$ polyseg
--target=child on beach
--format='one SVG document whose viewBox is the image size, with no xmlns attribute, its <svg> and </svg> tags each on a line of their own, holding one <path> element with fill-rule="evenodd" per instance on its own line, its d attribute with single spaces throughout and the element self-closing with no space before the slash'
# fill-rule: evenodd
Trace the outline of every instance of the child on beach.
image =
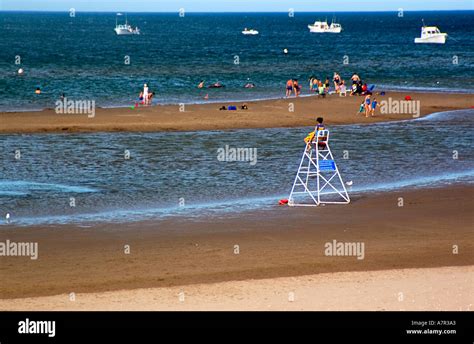
<svg viewBox="0 0 474 344">
<path fill-rule="evenodd" d="M 291 94 L 293 90 L 293 80 L 291 79 L 289 79 L 286 84 L 286 97 L 288 98 Z"/>
<path fill-rule="evenodd" d="M 359 110 L 356 114 L 363 113 L 365 108 L 365 101 L 362 101 L 360 105 Z"/>
<path fill-rule="evenodd" d="M 323 97 L 324 99 L 326 95 L 326 89 L 324 85 L 320 82 L 319 81 L 318 91 L 319 95 Z"/>
<path fill-rule="evenodd" d="M 152 100 L 155 94 L 154 92 L 151 92 L 148 96 L 147 104 L 150 105 L 152 104 Z"/>
<path fill-rule="evenodd" d="M 372 117 L 375 116 L 375 112 L 377 105 L 377 100 L 374 96 L 374 98 L 371 105 L 371 115 Z"/>
<path fill-rule="evenodd" d="M 342 96 L 347 96 L 346 84 L 345 86 L 344 80 L 342 80 L 339 87 L 339 95 Z"/>
</svg>

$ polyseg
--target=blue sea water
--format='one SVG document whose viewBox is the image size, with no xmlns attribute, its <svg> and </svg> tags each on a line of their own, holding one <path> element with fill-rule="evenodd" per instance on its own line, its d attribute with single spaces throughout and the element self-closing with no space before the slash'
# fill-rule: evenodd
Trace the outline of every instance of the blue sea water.
<svg viewBox="0 0 474 344">
<path fill-rule="evenodd" d="M 126 222 L 169 217 L 219 216 L 257 208 L 263 209 L 276 206 L 279 199 L 288 197 L 304 146 L 303 139 L 312 127 L 190 132 L 47 134 L 15 135 L 0 135 L 0 146 L 4 148 L 0 163 L 0 215 L 11 214 L 11 225 L 113 222 Z M 396 189 L 439 186 L 474 182 L 474 153 L 472 149 L 474 134 L 474 110 L 462 110 L 434 114 L 414 120 L 364 125 L 343 125 L 330 127 L 331 132 L 330 145 L 344 180 L 354 182 L 348 190 L 350 195 Z M 218 149 L 226 146 L 257 148 L 257 160 L 255 164 L 241 161 L 219 161 Z M 131 159 L 125 159 L 125 151 L 129 151 Z M 71 196 L 76 206 L 71 208 Z"/>
<path fill-rule="evenodd" d="M 175 14 L 160 14 L 130 13 L 127 18 L 131 24 L 140 28 L 142 36 L 116 36 L 113 30 L 115 26 L 115 13 L 77 13 L 73 18 L 67 13 L 0 12 L 0 111 L 52 108 L 62 92 L 70 99 L 95 99 L 97 106 L 127 106 L 132 104 L 145 81 L 156 94 L 158 103 L 202 103 L 204 95 L 209 94 L 209 101 L 274 98 L 282 96 L 285 82 L 288 78 L 299 78 L 305 87 L 310 74 L 323 78 L 337 71 L 347 80 L 356 71 L 367 83 L 376 85 L 376 90 L 399 89 L 474 92 L 474 11 L 442 12 L 405 12 L 401 19 L 395 11 L 372 13 L 337 13 L 337 19 L 345 30 L 340 34 L 311 34 L 306 26 L 319 18 L 331 20 L 332 14 L 322 13 L 296 13 L 293 19 L 284 13 L 269 13 L 187 14 L 182 18 Z M 414 38 L 419 36 L 422 18 L 429 24 L 436 25 L 449 35 L 446 45 L 422 45 L 413 43 Z M 226 88 L 197 90 L 196 85 L 202 79 L 209 83 L 220 81 Z M 240 33 L 244 27 L 253 27 L 260 31 L 259 36 L 245 36 Z M 248 79 L 257 85 L 253 90 L 242 88 Z M 44 92 L 40 95 L 33 94 L 37 86 Z M 23 68 L 25 72 L 22 76 L 17 75 L 18 68 Z M 125 56 L 130 56 L 130 65 L 125 64 Z M 283 54 L 283 48 L 290 50 L 288 55 Z M 21 64 L 14 64 L 19 55 Z M 237 55 L 240 64 L 234 64 Z M 349 64 L 343 63 L 346 55 Z"/>
</svg>

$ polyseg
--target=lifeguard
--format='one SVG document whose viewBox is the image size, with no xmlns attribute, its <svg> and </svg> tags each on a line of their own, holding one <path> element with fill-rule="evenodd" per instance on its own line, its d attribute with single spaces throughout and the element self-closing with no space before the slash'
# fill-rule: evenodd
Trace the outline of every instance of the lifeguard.
<svg viewBox="0 0 474 344">
<path fill-rule="evenodd" d="M 309 133 L 304 140 L 307 145 L 309 146 L 308 149 L 312 148 L 311 147 L 310 144 L 313 142 L 316 135 L 318 131 L 323 130 L 325 130 L 325 127 L 323 123 L 323 119 L 322 117 L 318 117 L 316 121 L 317 121 L 318 124 L 316 125 L 315 130 Z M 318 141 L 325 141 L 324 137 L 318 137 Z M 320 142 L 320 145 L 324 145 L 325 144 L 324 142 Z"/>
</svg>

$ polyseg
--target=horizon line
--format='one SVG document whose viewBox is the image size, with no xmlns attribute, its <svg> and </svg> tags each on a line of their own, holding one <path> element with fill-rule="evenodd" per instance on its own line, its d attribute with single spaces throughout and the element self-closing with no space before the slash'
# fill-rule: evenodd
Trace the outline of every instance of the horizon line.
<svg viewBox="0 0 474 344">
<path fill-rule="evenodd" d="M 371 13 L 380 12 L 387 13 L 398 12 L 398 8 L 393 10 L 370 10 L 358 11 L 360 10 L 344 11 L 338 10 L 332 11 L 328 10 L 316 11 L 311 11 L 303 10 L 299 11 L 295 10 L 294 13 L 355 13 Z M 145 12 L 141 11 L 124 11 L 116 10 L 112 11 L 106 10 L 102 11 L 86 10 L 81 10 L 75 9 L 76 12 L 89 13 L 115 13 L 119 12 L 130 13 L 138 13 L 151 14 L 155 13 L 160 14 L 179 13 L 179 8 L 175 11 L 149 11 Z M 289 11 L 185 11 L 185 13 L 202 13 L 206 14 L 215 13 L 223 13 L 227 14 L 244 13 L 248 14 L 255 13 L 264 13 L 287 14 Z M 13 9 L 11 10 L 0 10 L 0 12 L 33 12 L 56 13 L 68 13 L 70 9 L 60 10 L 17 10 Z M 465 12 L 473 11 L 474 13 L 474 9 L 443 9 L 433 10 L 429 9 L 419 10 L 405 10 L 404 8 L 403 12 L 438 12 L 461 11 L 467 11 Z"/>
</svg>

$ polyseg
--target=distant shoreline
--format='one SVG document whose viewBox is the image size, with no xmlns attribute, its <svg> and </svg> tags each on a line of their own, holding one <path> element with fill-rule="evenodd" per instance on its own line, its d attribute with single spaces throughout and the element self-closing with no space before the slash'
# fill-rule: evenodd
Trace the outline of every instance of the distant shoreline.
<svg viewBox="0 0 474 344">
<path fill-rule="evenodd" d="M 265 11 L 250 11 L 246 12 L 238 11 L 215 11 L 211 12 L 205 11 L 187 11 L 186 14 L 228 14 L 232 15 L 237 14 L 247 14 L 245 15 L 254 14 L 288 14 L 288 11 L 275 11 L 271 12 Z M 323 11 L 325 10 L 317 11 L 307 11 L 301 10 L 295 11 L 295 13 L 308 14 L 326 13 L 330 14 L 335 13 L 343 13 L 347 14 L 354 13 L 394 13 L 398 12 L 398 8 L 390 11 L 384 10 L 360 11 Z M 0 10 L 0 13 L 4 12 L 5 13 L 66 13 L 70 11 L 67 9 L 62 11 L 58 10 Z M 445 10 L 441 9 L 427 10 L 411 10 L 403 9 L 404 12 L 455 12 L 474 12 L 474 9 L 453 9 Z M 163 11 L 157 12 L 149 11 L 151 12 L 133 11 L 127 10 L 122 12 L 138 14 L 174 14 L 178 13 L 178 9 L 175 11 Z M 114 14 L 119 11 L 77 11 L 81 13 Z"/>
</svg>

